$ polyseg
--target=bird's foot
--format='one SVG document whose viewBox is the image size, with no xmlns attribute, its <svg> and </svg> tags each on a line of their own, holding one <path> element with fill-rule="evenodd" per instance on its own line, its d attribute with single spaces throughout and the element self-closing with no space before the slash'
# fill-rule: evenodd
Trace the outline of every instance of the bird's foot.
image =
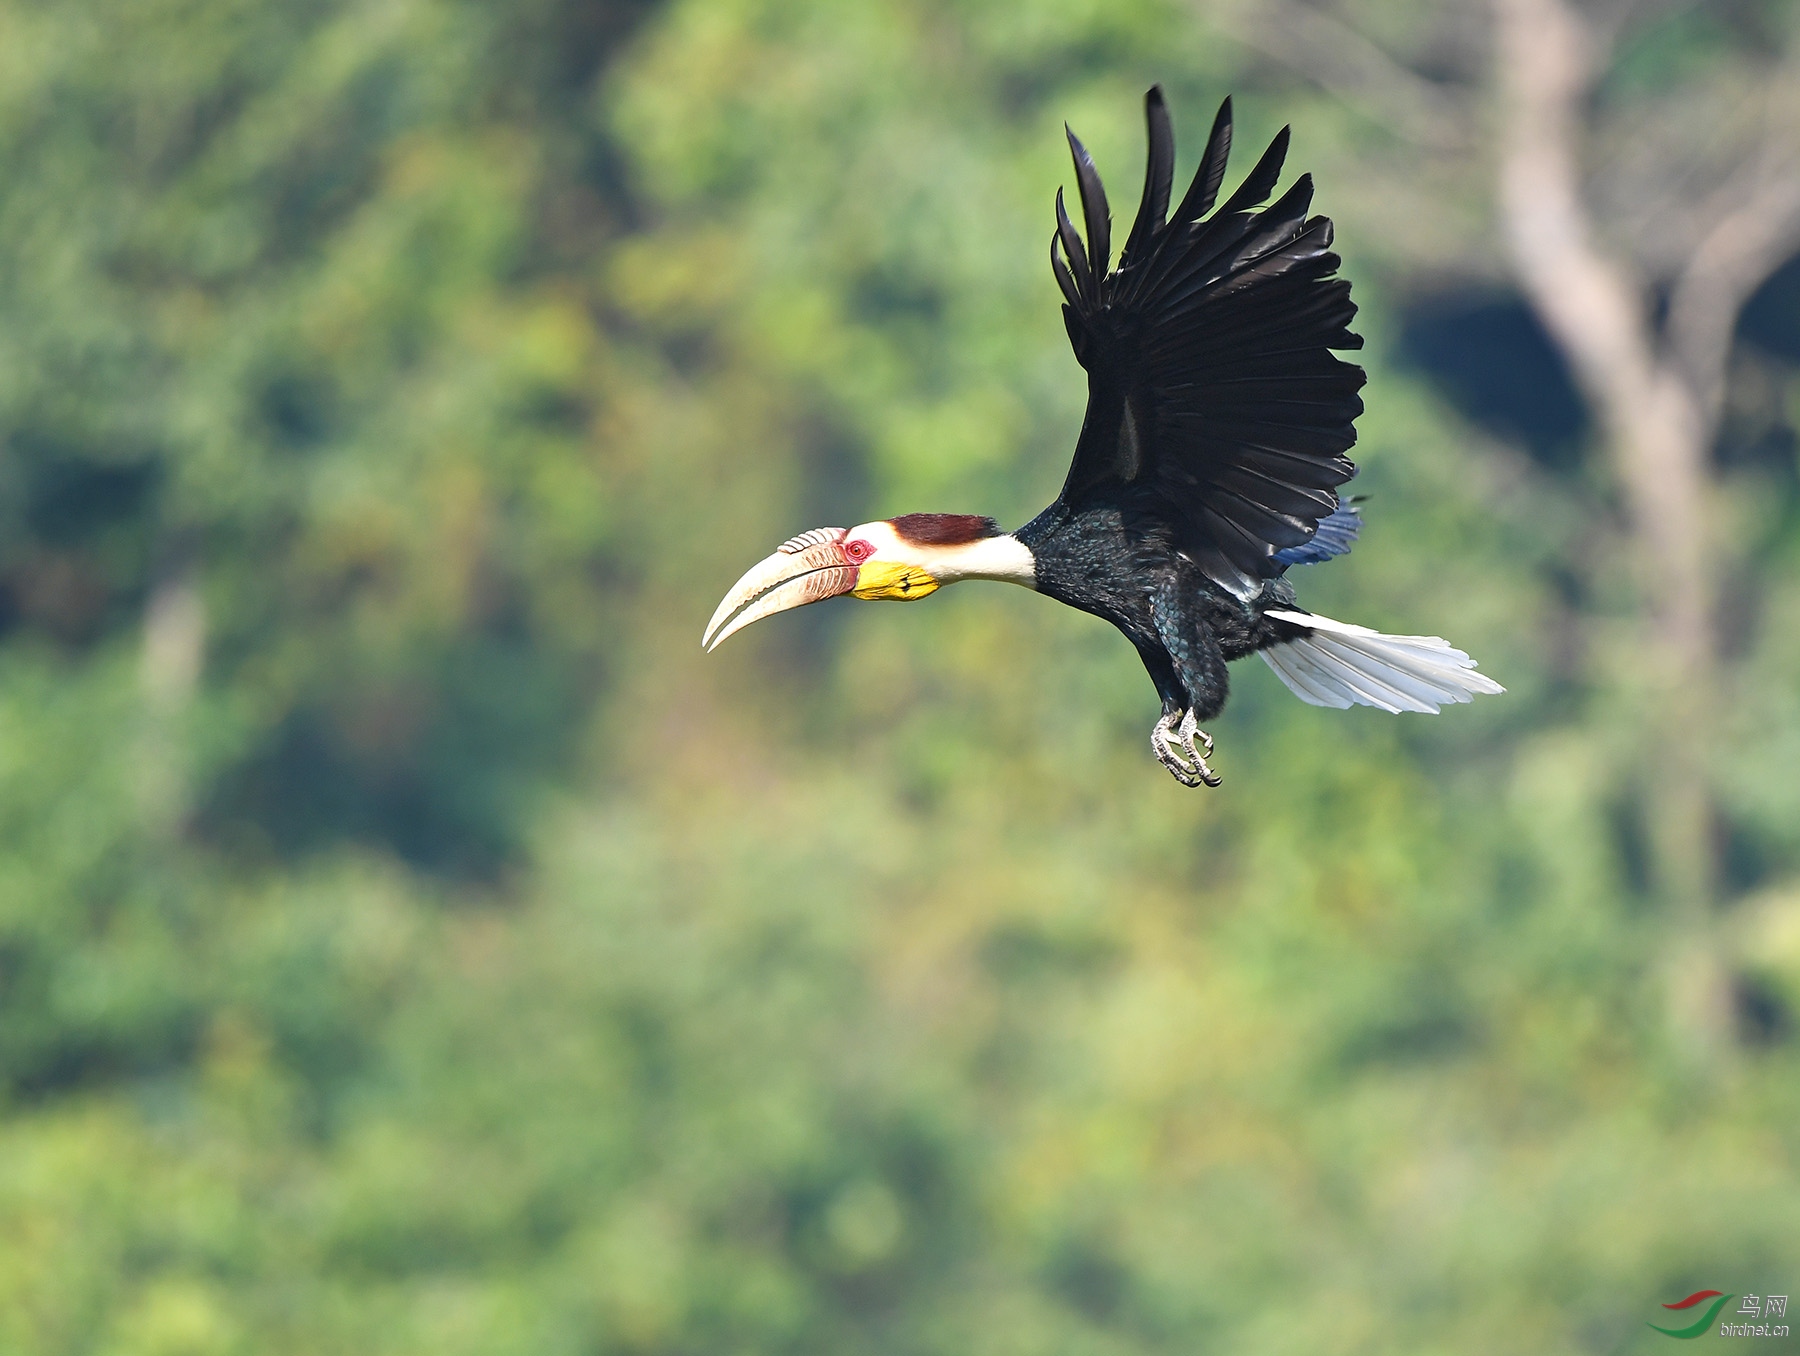
<svg viewBox="0 0 1800 1356">
<path fill-rule="evenodd" d="M 1198 728 L 1197 719 L 1191 709 L 1184 714 L 1177 732 L 1182 749 L 1191 761 L 1191 765 L 1195 774 L 1201 782 L 1210 787 L 1218 787 L 1222 780 L 1210 767 L 1206 760 L 1213 750 L 1214 741 L 1208 733 Z M 1204 744 L 1204 753 L 1196 744 L 1196 740 Z"/>
<path fill-rule="evenodd" d="M 1197 721 L 1191 710 L 1180 714 L 1178 722 L 1176 712 L 1165 713 L 1153 729 L 1151 737 L 1152 748 L 1161 764 L 1183 785 L 1191 788 L 1203 785 L 1215 787 L 1221 784 L 1221 778 L 1211 770 L 1205 759 L 1213 750 L 1213 741 L 1207 733 L 1198 728 Z M 1204 744 L 1204 752 L 1197 746 L 1197 741 Z"/>
<path fill-rule="evenodd" d="M 1178 720 L 1178 712 L 1165 712 L 1153 728 L 1151 735 L 1151 743 L 1153 751 L 1160 762 L 1182 785 L 1192 787 L 1199 784 L 1194 769 L 1177 754 L 1172 746 L 1173 727 Z"/>
<path fill-rule="evenodd" d="M 1196 718 L 1191 710 L 1184 714 L 1178 732 L 1185 749 L 1195 761 L 1204 763 L 1204 759 L 1195 747 L 1195 739 L 1204 744 L 1205 755 L 1210 755 L 1214 748 L 1214 741 L 1208 733 L 1198 728 Z"/>
</svg>

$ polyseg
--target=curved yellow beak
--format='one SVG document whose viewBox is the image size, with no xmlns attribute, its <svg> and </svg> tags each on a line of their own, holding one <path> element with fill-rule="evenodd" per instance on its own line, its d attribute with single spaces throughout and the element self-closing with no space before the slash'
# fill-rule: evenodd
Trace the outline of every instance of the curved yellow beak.
<svg viewBox="0 0 1800 1356">
<path fill-rule="evenodd" d="M 848 529 L 822 528 L 803 533 L 783 544 L 776 552 L 747 571 L 734 585 L 714 613 L 703 635 L 703 647 L 709 652 L 731 634 L 771 614 L 854 591 L 858 584 L 859 569 L 848 560 L 842 545 Z"/>
</svg>

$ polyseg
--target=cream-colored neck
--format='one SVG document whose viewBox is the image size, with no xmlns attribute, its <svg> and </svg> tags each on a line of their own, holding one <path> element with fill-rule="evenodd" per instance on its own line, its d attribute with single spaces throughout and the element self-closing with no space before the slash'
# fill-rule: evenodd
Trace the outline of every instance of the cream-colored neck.
<svg viewBox="0 0 1800 1356">
<path fill-rule="evenodd" d="M 916 548 L 924 557 L 920 562 L 941 584 L 966 579 L 986 579 L 1010 582 L 1035 589 L 1035 561 L 1029 549 L 1014 536 L 1005 534 L 958 545 Z"/>
</svg>

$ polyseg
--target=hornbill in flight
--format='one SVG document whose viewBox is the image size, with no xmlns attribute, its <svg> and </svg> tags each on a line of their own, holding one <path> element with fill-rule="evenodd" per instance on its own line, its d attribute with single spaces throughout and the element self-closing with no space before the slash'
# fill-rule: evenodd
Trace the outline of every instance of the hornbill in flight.
<svg viewBox="0 0 1800 1356">
<path fill-rule="evenodd" d="M 1337 278 L 1330 220 L 1307 214 L 1314 188 L 1307 174 L 1261 211 L 1278 180 L 1290 137 L 1285 127 L 1234 193 L 1215 211 L 1233 132 L 1229 98 L 1218 113 L 1192 185 L 1170 214 L 1174 153 L 1170 119 L 1159 86 L 1146 95 L 1148 163 L 1141 203 L 1115 269 L 1111 267 L 1111 222 L 1101 179 L 1082 142 L 1068 132 L 1087 236 L 1075 230 L 1058 191 L 1050 257 L 1074 354 L 1088 375 L 1089 403 L 1068 476 L 1056 501 L 1015 533 L 977 515 L 916 513 L 847 529 L 822 527 L 795 536 L 738 580 L 705 628 L 705 647 L 772 613 L 845 593 L 864 599 L 917 600 L 954 581 L 975 578 L 1017 583 L 1111 622 L 1136 646 L 1163 703 L 1150 740 L 1157 758 L 1185 787 L 1220 783 L 1207 761 L 1214 742 L 1200 727 L 1226 704 L 1227 662 L 1258 653 L 1297 696 L 1312 705 L 1426 712 L 1504 690 L 1440 637 L 1388 636 L 1299 608 L 1286 570 L 1348 552 L 1361 520 L 1337 492 L 1357 471 L 1349 459 L 1365 373 L 1332 352 L 1360 348 L 1348 281 Z"/>
</svg>

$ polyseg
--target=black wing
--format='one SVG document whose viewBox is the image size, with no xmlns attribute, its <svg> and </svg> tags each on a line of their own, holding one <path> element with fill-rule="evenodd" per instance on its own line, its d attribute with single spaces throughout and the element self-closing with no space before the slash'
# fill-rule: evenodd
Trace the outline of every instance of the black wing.
<svg viewBox="0 0 1800 1356">
<path fill-rule="evenodd" d="M 1166 223 L 1173 169 L 1173 136 L 1159 86 L 1145 96 L 1150 149 L 1142 201 L 1116 270 L 1109 273 L 1110 219 L 1100 178 L 1084 146 L 1069 132 L 1086 228 L 1086 244 L 1069 220 L 1059 190 L 1051 265 L 1065 297 L 1064 318 L 1077 358 L 1089 374 L 1089 407 L 1062 497 L 1070 505 L 1125 499 L 1168 524 L 1176 544 L 1220 584 L 1245 597 L 1285 566 L 1275 553 L 1304 544 L 1339 504 L 1335 489 L 1356 472 L 1344 454 L 1353 445 L 1364 372 L 1330 350 L 1361 348 L 1361 339 L 1347 328 L 1356 311 L 1348 281 L 1337 278 L 1330 220 L 1306 215 L 1312 194 L 1311 176 L 1303 176 L 1269 208 L 1254 212 L 1276 185 L 1289 141 L 1285 127 L 1235 193 L 1208 218 L 1223 179 L 1231 138 L 1231 100 L 1222 105 L 1191 187 Z"/>
</svg>

